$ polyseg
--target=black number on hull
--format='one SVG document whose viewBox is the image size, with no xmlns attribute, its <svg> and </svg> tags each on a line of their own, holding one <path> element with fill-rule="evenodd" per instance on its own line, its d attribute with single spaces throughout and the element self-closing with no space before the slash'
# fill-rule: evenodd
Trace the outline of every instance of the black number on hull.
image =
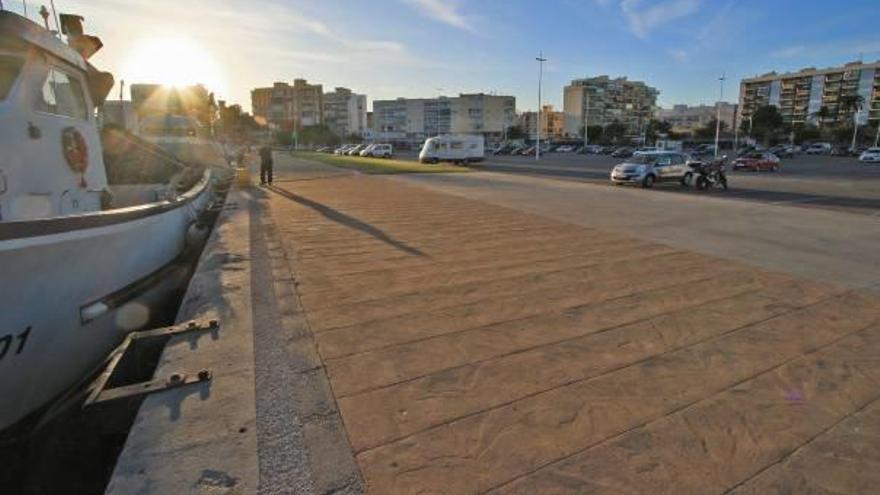
<svg viewBox="0 0 880 495">
<path fill-rule="evenodd" d="M 25 349 L 31 329 L 31 327 L 27 327 L 25 331 L 17 335 L 10 334 L 0 337 L 0 361 L 2 361 L 8 354 L 14 340 L 19 341 L 14 355 L 20 355 Z"/>
</svg>

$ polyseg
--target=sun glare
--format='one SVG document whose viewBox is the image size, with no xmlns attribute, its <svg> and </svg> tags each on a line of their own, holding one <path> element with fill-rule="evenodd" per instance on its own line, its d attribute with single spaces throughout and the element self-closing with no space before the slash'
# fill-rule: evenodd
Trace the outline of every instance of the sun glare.
<svg viewBox="0 0 880 495">
<path fill-rule="evenodd" d="M 185 86 L 199 83 L 203 84 L 211 91 L 221 93 L 225 92 L 224 79 L 218 67 L 207 50 L 190 40 L 181 38 L 156 38 L 137 42 L 128 58 L 122 77 L 129 83 L 156 83 L 172 86 Z"/>
</svg>

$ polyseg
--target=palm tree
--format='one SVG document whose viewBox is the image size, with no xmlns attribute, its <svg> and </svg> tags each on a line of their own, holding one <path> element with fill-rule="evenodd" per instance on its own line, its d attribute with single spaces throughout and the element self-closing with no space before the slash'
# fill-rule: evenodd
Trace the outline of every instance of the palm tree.
<svg viewBox="0 0 880 495">
<path fill-rule="evenodd" d="M 840 96 L 839 101 L 839 111 L 850 116 L 853 120 L 856 114 L 864 108 L 865 100 L 863 96 L 859 94 L 848 94 Z"/>
<path fill-rule="evenodd" d="M 831 113 L 828 107 L 823 104 L 819 109 L 819 110 L 810 114 L 810 117 L 815 117 L 817 120 L 817 125 L 820 130 L 822 129 L 822 126 L 825 120 L 831 117 Z"/>
<path fill-rule="evenodd" d="M 853 135 L 851 147 L 853 150 L 856 146 L 858 130 L 858 124 L 855 119 L 858 112 L 862 110 L 864 106 L 865 100 L 863 96 L 858 94 L 849 94 L 839 97 L 839 111 L 848 114 L 853 123 Z"/>
</svg>

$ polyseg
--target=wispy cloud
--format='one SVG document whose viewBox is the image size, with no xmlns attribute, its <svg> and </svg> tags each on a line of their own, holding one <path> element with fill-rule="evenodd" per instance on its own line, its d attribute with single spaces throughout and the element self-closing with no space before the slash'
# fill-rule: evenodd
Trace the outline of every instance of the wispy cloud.
<svg viewBox="0 0 880 495">
<path fill-rule="evenodd" d="M 649 6 L 644 5 L 644 0 L 621 0 L 621 8 L 628 22 L 630 29 L 637 37 L 644 38 L 654 29 L 675 20 L 695 13 L 701 5 L 701 0 L 667 0 L 655 3 Z"/>
<path fill-rule="evenodd" d="M 417 8 L 423 15 L 440 22 L 462 30 L 474 32 L 474 28 L 470 21 L 459 11 L 460 6 L 457 0 L 403 0 L 404 2 Z"/>
<path fill-rule="evenodd" d="M 783 47 L 770 52 L 770 57 L 785 59 L 795 59 L 801 57 L 808 57 L 812 59 L 823 57 L 850 57 L 854 59 L 860 56 L 867 57 L 872 57 L 880 55 L 880 41 L 872 40 L 849 40 L 835 43 L 825 43 L 813 45 L 795 45 Z"/>
<path fill-rule="evenodd" d="M 615 0 L 593 0 L 598 6 L 608 7 L 614 4 L 618 4 L 631 32 L 639 38 L 646 38 L 650 32 L 663 25 L 696 12 L 702 4 L 702 0 Z"/>
</svg>

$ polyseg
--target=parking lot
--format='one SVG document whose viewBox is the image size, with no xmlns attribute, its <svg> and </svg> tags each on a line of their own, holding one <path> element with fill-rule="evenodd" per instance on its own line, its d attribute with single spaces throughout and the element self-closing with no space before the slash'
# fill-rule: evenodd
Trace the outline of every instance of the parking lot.
<svg viewBox="0 0 880 495">
<path fill-rule="evenodd" d="M 880 215 L 880 164 L 864 164 L 853 158 L 802 155 L 788 159 L 783 159 L 781 171 L 777 173 L 761 172 L 740 172 L 728 171 L 730 190 L 725 193 L 717 192 L 711 193 L 720 197 L 774 204 L 788 204 L 811 208 L 822 208 L 861 214 Z M 512 156 L 488 156 L 486 162 L 475 166 L 486 171 L 520 174 L 566 180 L 610 185 L 609 174 L 612 167 L 624 160 L 604 155 L 583 155 L 567 153 L 549 153 L 542 156 L 539 162 L 534 157 Z M 675 183 L 657 186 L 656 191 L 696 193 L 691 190 L 684 190 Z M 399 158 L 416 160 L 416 155 L 411 152 L 401 152 Z"/>
</svg>

